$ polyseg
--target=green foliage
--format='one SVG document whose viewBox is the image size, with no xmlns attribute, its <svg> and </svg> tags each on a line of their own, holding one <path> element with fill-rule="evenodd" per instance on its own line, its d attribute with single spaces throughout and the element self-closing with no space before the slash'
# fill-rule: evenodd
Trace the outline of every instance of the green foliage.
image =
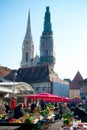
<svg viewBox="0 0 87 130">
<path fill-rule="evenodd" d="M 70 113 L 65 113 L 61 116 L 65 119 L 69 119 L 75 117 Z"/>
<path fill-rule="evenodd" d="M 74 115 L 73 117 L 72 113 L 64 113 L 62 116 L 64 120 L 64 122 L 63 120 L 64 124 L 72 124 L 73 119 Z"/>
<path fill-rule="evenodd" d="M 52 113 L 49 108 L 48 106 L 45 110 L 40 111 L 40 115 L 44 116 L 48 116 L 52 114 Z"/>
<path fill-rule="evenodd" d="M 55 108 L 54 104 L 48 104 L 47 107 L 51 108 Z"/>
<path fill-rule="evenodd" d="M 32 124 L 33 122 L 36 118 L 34 117 L 29 117 L 25 119 L 25 123 Z"/>
<path fill-rule="evenodd" d="M 69 124 L 70 123 L 69 119 L 65 119 L 64 122 L 64 124 Z"/>
</svg>

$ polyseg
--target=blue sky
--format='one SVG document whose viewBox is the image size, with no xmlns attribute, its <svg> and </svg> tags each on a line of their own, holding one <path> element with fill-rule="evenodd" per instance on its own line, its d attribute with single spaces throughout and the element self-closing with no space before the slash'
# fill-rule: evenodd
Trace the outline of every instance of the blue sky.
<svg viewBox="0 0 87 130">
<path fill-rule="evenodd" d="M 3 66 L 13 69 L 18 69 L 20 66 L 20 64 L 22 56 L 22 45 L 26 30 L 28 16 L 28 12 L 30 9 L 31 19 L 31 27 L 33 40 L 35 48 L 35 54 L 37 53 L 39 56 L 40 35 L 41 36 L 43 30 L 44 16 L 46 10 L 46 6 L 50 6 L 52 28 L 54 40 L 56 47 L 56 61 L 55 70 L 58 74 L 61 79 L 68 78 L 73 79 L 77 72 L 77 71 L 81 71 L 80 72 L 83 77 L 83 78 L 87 78 L 87 63 L 86 59 L 87 55 L 87 0 L 0 0 L 0 64 Z"/>
</svg>

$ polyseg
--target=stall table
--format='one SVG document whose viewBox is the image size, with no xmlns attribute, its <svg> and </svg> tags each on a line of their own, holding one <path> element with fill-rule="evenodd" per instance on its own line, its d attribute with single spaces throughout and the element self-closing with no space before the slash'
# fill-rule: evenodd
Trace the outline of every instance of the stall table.
<svg viewBox="0 0 87 130">
<path fill-rule="evenodd" d="M 15 130 L 19 128 L 21 126 L 0 126 L 0 130 Z"/>
<path fill-rule="evenodd" d="M 32 124 L 22 123 L 0 123 L 0 128 L 2 127 L 4 129 L 0 129 L 0 130 L 16 130 L 14 129 L 21 130 L 40 130 L 40 123 L 39 120 L 36 124 Z M 6 128 L 7 129 L 5 129 L 5 128 Z"/>
</svg>

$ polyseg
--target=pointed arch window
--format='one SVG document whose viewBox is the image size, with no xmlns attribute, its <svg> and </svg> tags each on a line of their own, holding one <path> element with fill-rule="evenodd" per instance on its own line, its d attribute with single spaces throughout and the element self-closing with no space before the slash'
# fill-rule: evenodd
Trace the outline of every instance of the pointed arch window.
<svg viewBox="0 0 87 130">
<path fill-rule="evenodd" d="M 27 51 L 25 57 L 26 55 L 26 62 L 28 62 L 28 53 Z"/>
</svg>

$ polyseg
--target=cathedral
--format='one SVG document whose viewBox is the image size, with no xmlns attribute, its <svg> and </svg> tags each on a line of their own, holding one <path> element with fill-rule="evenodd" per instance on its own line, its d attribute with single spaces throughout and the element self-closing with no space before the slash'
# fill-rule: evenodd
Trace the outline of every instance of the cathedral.
<svg viewBox="0 0 87 130">
<path fill-rule="evenodd" d="M 62 81 L 54 71 L 55 59 L 56 61 L 55 54 L 55 46 L 53 36 L 52 26 L 51 21 L 51 17 L 50 8 L 48 7 L 46 7 L 46 10 L 44 20 L 44 25 L 41 37 L 40 38 L 40 56 L 36 55 L 34 58 L 34 46 L 31 29 L 30 11 L 29 10 L 26 32 L 23 42 L 22 49 L 22 55 L 21 66 L 18 70 L 17 75 L 17 81 L 20 81 L 25 82 L 31 84 L 36 93 L 45 92 L 54 93 L 61 96 L 61 94 L 69 97 L 69 84 L 64 81 Z M 62 91 L 63 89 L 64 91 L 64 92 Z"/>
<path fill-rule="evenodd" d="M 30 10 L 29 12 L 27 26 L 26 32 L 23 43 L 22 48 L 22 57 L 21 66 L 22 68 L 35 66 L 42 65 L 47 65 L 52 69 L 54 68 L 55 60 L 55 48 L 53 38 L 53 34 L 51 22 L 51 16 L 50 12 L 49 7 L 46 7 L 46 10 L 44 20 L 44 29 L 41 36 L 40 41 L 40 58 L 37 54 L 34 58 L 34 46 L 31 30 L 30 14 Z"/>
</svg>

